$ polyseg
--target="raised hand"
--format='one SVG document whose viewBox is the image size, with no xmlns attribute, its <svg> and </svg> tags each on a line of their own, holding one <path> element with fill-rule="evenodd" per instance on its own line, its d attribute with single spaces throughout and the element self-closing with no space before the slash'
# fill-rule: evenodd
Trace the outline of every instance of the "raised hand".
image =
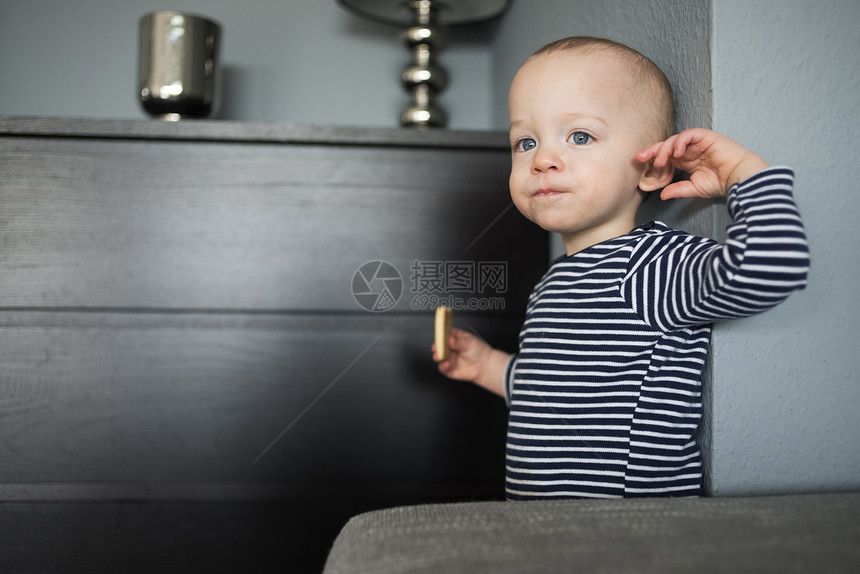
<svg viewBox="0 0 860 574">
<path fill-rule="evenodd" d="M 661 194 L 661 199 L 682 198 L 705 198 L 724 197 L 731 186 L 742 181 L 769 166 L 760 156 L 751 152 L 735 141 L 719 133 L 701 128 L 692 128 L 672 136 L 637 153 L 635 158 L 642 163 L 653 161 L 654 168 L 669 165 L 690 173 L 690 179 L 673 183 L 665 187 Z"/>
</svg>

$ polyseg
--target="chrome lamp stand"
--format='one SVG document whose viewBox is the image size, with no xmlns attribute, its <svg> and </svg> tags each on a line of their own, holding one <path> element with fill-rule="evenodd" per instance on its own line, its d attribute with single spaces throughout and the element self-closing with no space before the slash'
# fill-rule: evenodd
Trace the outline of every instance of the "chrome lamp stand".
<svg viewBox="0 0 860 574">
<path fill-rule="evenodd" d="M 434 104 L 435 97 L 448 86 L 448 78 L 445 69 L 436 63 L 435 54 L 446 46 L 446 26 L 470 24 L 490 19 L 503 13 L 509 6 L 510 0 L 337 0 L 340 4 L 359 16 L 384 23 L 403 26 L 402 40 L 411 53 L 412 61 L 402 70 L 401 83 L 411 96 L 411 102 L 400 112 L 400 126 L 415 128 L 444 128 L 448 122 L 447 112 Z"/>
</svg>

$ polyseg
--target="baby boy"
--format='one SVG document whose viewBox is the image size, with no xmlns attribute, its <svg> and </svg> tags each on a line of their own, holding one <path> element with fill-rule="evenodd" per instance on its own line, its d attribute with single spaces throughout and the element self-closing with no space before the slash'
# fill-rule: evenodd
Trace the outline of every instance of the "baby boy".
<svg viewBox="0 0 860 574">
<path fill-rule="evenodd" d="M 510 409 L 506 461 L 506 492 L 509 499 L 662 496 L 698 496 L 701 488 L 701 456 L 695 437 L 701 416 L 701 381 L 713 322 L 755 314 L 774 306 L 805 285 L 809 261 L 805 233 L 792 196 L 793 172 L 787 168 L 770 168 L 762 158 L 725 136 L 703 129 L 689 129 L 673 136 L 673 92 L 663 72 L 640 53 L 610 40 L 575 36 L 550 44 L 531 57 L 518 71 L 510 88 L 511 196 L 519 211 L 542 228 L 561 234 L 567 254 L 555 260 L 530 296 L 516 354 L 510 355 L 461 330 L 452 329 L 449 356 L 439 363 L 439 370 L 450 378 L 472 381 L 504 397 Z M 679 232 L 658 222 L 636 227 L 636 212 L 648 193 L 660 191 L 662 199 L 725 197 L 731 220 L 724 243 Z M 690 174 L 688 179 L 673 181 L 676 168 Z"/>
</svg>

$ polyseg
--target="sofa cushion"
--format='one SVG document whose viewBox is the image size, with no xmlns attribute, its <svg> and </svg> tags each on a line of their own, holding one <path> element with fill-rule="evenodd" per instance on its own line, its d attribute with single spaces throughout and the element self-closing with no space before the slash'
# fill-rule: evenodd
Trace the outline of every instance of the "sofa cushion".
<svg viewBox="0 0 860 574">
<path fill-rule="evenodd" d="M 860 493 L 735 498 L 588 500 L 509 502 L 483 502 L 400 507 L 366 513 L 352 518 L 336 539 L 326 565 L 325 574 L 451 573 L 475 574 L 601 572 L 617 574 L 627 572 L 659 573 L 684 572 L 856 572 L 860 563 Z"/>
</svg>

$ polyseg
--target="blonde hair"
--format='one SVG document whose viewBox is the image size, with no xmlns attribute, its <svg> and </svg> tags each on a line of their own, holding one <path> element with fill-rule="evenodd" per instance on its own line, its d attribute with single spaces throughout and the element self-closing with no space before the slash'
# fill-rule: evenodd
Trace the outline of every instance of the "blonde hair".
<svg viewBox="0 0 860 574">
<path fill-rule="evenodd" d="M 618 56 L 621 62 L 628 66 L 634 76 L 634 80 L 645 89 L 653 105 L 649 123 L 653 130 L 654 141 L 661 141 L 671 136 L 674 132 L 674 115 L 675 111 L 673 91 L 669 80 L 660 68 L 651 60 L 639 52 L 623 44 L 608 39 L 588 36 L 572 36 L 555 41 L 543 47 L 532 55 L 532 58 L 563 51 L 570 51 L 585 54 L 608 52 Z"/>
</svg>

